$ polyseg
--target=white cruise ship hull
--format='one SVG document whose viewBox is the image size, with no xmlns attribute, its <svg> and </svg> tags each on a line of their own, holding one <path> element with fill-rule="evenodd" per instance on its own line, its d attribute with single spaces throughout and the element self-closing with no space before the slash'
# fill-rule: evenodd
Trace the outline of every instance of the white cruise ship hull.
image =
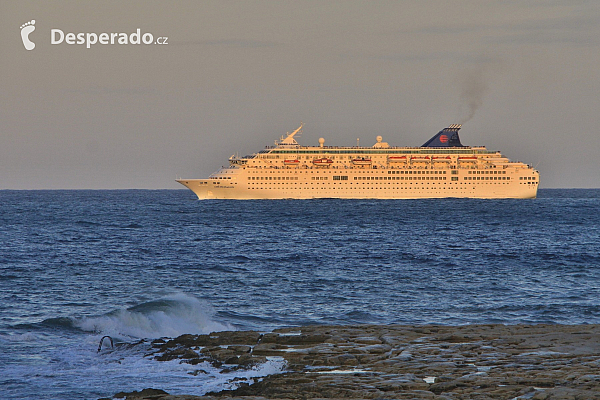
<svg viewBox="0 0 600 400">
<path fill-rule="evenodd" d="M 459 125 L 453 125 L 440 132 L 421 147 L 391 147 L 379 137 L 374 147 L 325 147 L 321 138 L 319 147 L 301 146 L 292 138 L 300 128 L 276 145 L 251 156 L 230 159 L 230 165 L 219 170 L 206 179 L 176 179 L 195 193 L 199 199 L 303 199 L 326 198 L 369 199 L 458 198 L 536 198 L 539 181 L 539 172 L 527 164 L 510 161 L 499 152 L 489 151 L 484 147 L 463 147 L 458 138 Z M 453 147 L 445 147 L 452 134 Z M 443 144 L 434 144 L 435 139 Z M 369 161 L 361 163 L 356 160 Z"/>
<path fill-rule="evenodd" d="M 537 194 L 537 184 L 525 183 L 517 178 L 512 181 L 486 181 L 474 183 L 451 182 L 419 180 L 412 181 L 376 180 L 365 182 L 320 182 L 316 184 L 307 179 L 292 183 L 284 181 L 262 184 L 250 184 L 241 179 L 237 182 L 224 184 L 220 181 L 211 179 L 178 179 L 177 181 L 194 192 L 199 199 L 305 199 L 328 198 L 363 199 L 402 199 L 425 198 L 484 198 L 488 199 L 501 198 L 535 198 Z M 274 176 L 286 177 L 286 171 L 277 171 Z M 319 176 L 333 176 L 333 170 Z"/>
</svg>

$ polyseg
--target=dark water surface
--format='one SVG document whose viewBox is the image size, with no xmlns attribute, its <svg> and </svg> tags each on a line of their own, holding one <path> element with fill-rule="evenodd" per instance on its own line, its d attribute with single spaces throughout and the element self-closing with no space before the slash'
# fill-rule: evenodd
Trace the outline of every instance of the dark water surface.
<svg viewBox="0 0 600 400">
<path fill-rule="evenodd" d="M 271 330 L 275 327 L 306 324 L 407 323 L 471 324 L 476 323 L 600 323 L 600 190 L 540 190 L 538 200 L 437 199 L 433 200 L 333 200 L 197 201 L 188 190 L 123 190 L 115 191 L 0 191 L 0 347 L 0 385 L 10 398 L 91 399 L 111 395 L 118 391 L 160 387 L 172 393 L 199 394 L 226 386 L 230 377 L 215 370 L 199 378 L 177 362 L 157 363 L 132 350 L 96 353 L 99 339 L 104 333 L 123 341 L 229 329 Z M 281 366 L 275 362 L 246 375 L 276 372 Z"/>
</svg>

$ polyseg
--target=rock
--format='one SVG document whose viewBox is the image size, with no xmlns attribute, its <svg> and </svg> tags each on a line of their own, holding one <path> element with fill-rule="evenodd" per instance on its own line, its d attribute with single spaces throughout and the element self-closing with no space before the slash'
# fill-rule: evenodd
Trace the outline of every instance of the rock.
<svg viewBox="0 0 600 400">
<path fill-rule="evenodd" d="M 391 350 L 391 346 L 384 344 L 377 344 L 368 346 L 360 348 L 362 349 L 362 350 L 372 354 L 383 354 L 388 352 Z"/>
<path fill-rule="evenodd" d="M 600 399 L 600 327 L 596 325 L 567 326 L 563 325 L 513 325 L 486 324 L 462 326 L 405 326 L 401 325 L 319 326 L 281 329 L 262 335 L 256 332 L 219 332 L 208 335 L 186 335 L 167 341 L 152 342 L 157 360 L 179 359 L 190 364 L 208 361 L 217 366 L 223 364 L 230 371 L 248 368 L 266 361 L 267 357 L 280 357 L 288 362 L 286 373 L 256 379 L 256 383 L 202 397 L 206 400 L 235 398 L 242 400 L 271 399 L 350 398 L 359 399 L 500 399 L 529 398 L 539 400 L 570 399 Z M 181 400 L 195 397 L 155 394 L 154 400 Z M 424 382 L 425 377 L 435 377 L 434 381 Z"/>
<path fill-rule="evenodd" d="M 287 335 L 283 335 L 276 333 L 272 333 L 263 335 L 261 343 L 276 343 L 282 345 L 301 345 L 323 343 L 327 340 L 331 338 L 330 335 L 320 334 L 306 333 Z"/>
<path fill-rule="evenodd" d="M 232 345 L 228 346 L 228 350 L 231 350 L 237 354 L 242 354 L 249 353 L 252 351 L 252 347 L 251 346 L 243 345 L 237 345 L 231 346 Z"/>
<path fill-rule="evenodd" d="M 147 388 L 139 392 L 135 391 L 127 393 L 125 392 L 120 392 L 114 395 L 115 398 L 124 398 L 128 400 L 147 399 L 156 396 L 161 396 L 168 395 L 168 393 L 162 390 L 158 389 Z"/>
<path fill-rule="evenodd" d="M 359 338 L 354 338 L 352 342 L 362 344 L 375 345 L 382 344 L 383 342 L 379 338 L 375 337 L 357 337 Z"/>
<path fill-rule="evenodd" d="M 199 355 L 194 351 L 190 349 L 186 348 L 178 348 L 170 351 L 166 351 L 165 353 L 160 356 L 154 358 L 159 361 L 168 361 L 179 358 L 184 359 L 194 359 L 199 358 Z"/>
<path fill-rule="evenodd" d="M 350 354 L 340 354 L 342 355 L 338 355 L 327 358 L 327 360 L 326 365 L 349 366 L 356 366 L 360 363 L 359 362 L 355 356 Z"/>
<path fill-rule="evenodd" d="M 283 354 L 282 349 L 285 349 L 281 345 L 274 343 L 261 343 L 256 345 L 252 351 L 252 355 L 275 356 L 279 356 Z"/>
</svg>

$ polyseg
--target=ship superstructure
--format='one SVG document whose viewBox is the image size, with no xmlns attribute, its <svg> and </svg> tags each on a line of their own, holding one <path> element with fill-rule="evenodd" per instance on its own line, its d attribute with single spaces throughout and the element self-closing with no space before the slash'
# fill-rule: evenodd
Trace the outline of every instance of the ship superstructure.
<svg viewBox="0 0 600 400">
<path fill-rule="evenodd" d="M 325 146 L 323 137 L 319 139 L 319 146 L 301 146 L 295 138 L 301 134 L 303 125 L 258 153 L 242 157 L 232 156 L 227 167 L 223 167 L 206 179 L 176 179 L 191 190 L 201 199 L 275 199 L 354 198 L 394 199 L 459 197 L 470 198 L 536 198 L 540 173 L 531 166 L 521 162 L 512 162 L 497 151 L 491 151 L 483 147 L 462 146 L 458 135 L 461 125 L 454 124 L 440 131 L 420 147 L 391 147 L 379 135 L 373 147 L 341 147 Z"/>
</svg>

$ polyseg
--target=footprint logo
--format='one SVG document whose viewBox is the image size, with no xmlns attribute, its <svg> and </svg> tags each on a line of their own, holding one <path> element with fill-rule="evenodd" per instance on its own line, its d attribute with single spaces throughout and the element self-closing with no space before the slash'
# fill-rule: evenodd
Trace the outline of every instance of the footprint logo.
<svg viewBox="0 0 600 400">
<path fill-rule="evenodd" d="M 32 42 L 29 38 L 29 34 L 33 32 L 35 29 L 35 20 L 31 20 L 31 21 L 24 24 L 20 27 L 21 29 L 21 35 L 23 43 L 23 44 L 26 50 L 33 50 L 35 47 L 35 43 Z"/>
</svg>

